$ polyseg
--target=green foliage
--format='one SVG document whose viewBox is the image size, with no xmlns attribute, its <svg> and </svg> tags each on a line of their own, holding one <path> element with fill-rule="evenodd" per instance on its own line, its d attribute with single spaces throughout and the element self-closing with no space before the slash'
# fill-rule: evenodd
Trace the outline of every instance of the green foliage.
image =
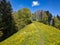
<svg viewBox="0 0 60 45">
<path fill-rule="evenodd" d="M 0 33 L 0 39 L 3 35 L 3 32 L 1 30 Z"/>
<path fill-rule="evenodd" d="M 31 12 L 28 8 L 24 8 L 20 10 L 14 14 L 14 20 L 15 18 L 16 26 L 19 28 L 17 29 L 21 29 L 27 25 L 31 23 Z"/>
<path fill-rule="evenodd" d="M 57 17 L 60 21 L 60 16 L 58 15 L 57 16 Z"/>
<path fill-rule="evenodd" d="M 32 21 L 36 21 L 36 15 L 34 14 L 33 13 L 31 17 Z"/>
<path fill-rule="evenodd" d="M 50 25 L 51 20 L 52 18 L 52 14 L 48 11 L 38 10 L 40 11 L 35 12 L 34 16 L 36 17 L 34 19 L 38 20 L 38 21 L 43 23 L 46 24 Z"/>
<path fill-rule="evenodd" d="M 49 25 L 50 25 L 50 22 L 52 18 L 52 14 L 48 11 L 45 11 L 47 16 L 49 16 L 47 18 L 49 19 L 47 20 Z"/>
<path fill-rule="evenodd" d="M 60 21 L 56 16 L 54 19 L 55 23 L 55 27 L 60 29 Z"/>
<path fill-rule="evenodd" d="M 46 12 L 46 10 L 43 15 L 44 15 L 43 22 L 44 24 L 48 24 L 48 16 Z"/>
<path fill-rule="evenodd" d="M 60 30 L 57 29 L 51 26 L 46 25 L 38 22 L 35 22 L 31 24 L 26 26 L 26 27 L 21 30 L 9 38 L 4 41 L 0 43 L 0 45 L 60 45 Z"/>
<path fill-rule="evenodd" d="M 0 42 L 1 41 L 5 39 L 11 35 L 16 32 L 15 26 L 13 22 L 12 13 L 12 9 L 9 1 L 5 0 L 1 0 L 0 3 L 0 31 L 4 33 L 3 34 L 2 38 L 0 38 Z"/>
</svg>

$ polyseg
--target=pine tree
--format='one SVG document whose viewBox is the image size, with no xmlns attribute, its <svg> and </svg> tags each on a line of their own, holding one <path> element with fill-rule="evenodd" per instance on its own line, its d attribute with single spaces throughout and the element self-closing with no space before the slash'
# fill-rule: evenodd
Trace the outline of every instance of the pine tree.
<svg viewBox="0 0 60 45">
<path fill-rule="evenodd" d="M 46 11 L 46 13 L 48 17 L 48 23 L 50 26 L 50 22 L 52 18 L 52 14 L 48 11 Z"/>
<path fill-rule="evenodd" d="M 11 5 L 10 2 L 6 0 L 2 0 L 0 1 L 0 15 L 1 15 L 1 18 L 2 20 L 1 20 L 1 25 L 0 25 L 0 28 L 1 30 L 0 31 L 2 31 L 3 32 L 3 36 L 0 38 L 0 41 L 4 40 L 5 39 L 12 35 L 12 34 L 15 33 L 17 30 L 15 29 L 15 26 L 13 22 L 13 18 L 12 18 L 12 8 L 11 8 Z M 1 28 L 2 28 L 2 29 Z"/>
<path fill-rule="evenodd" d="M 57 16 L 57 17 L 60 21 L 60 16 L 58 15 Z"/>
</svg>

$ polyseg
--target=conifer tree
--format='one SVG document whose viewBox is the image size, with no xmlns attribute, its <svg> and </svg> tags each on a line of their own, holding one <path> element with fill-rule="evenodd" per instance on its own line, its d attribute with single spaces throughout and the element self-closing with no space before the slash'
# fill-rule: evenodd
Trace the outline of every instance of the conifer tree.
<svg viewBox="0 0 60 45">
<path fill-rule="evenodd" d="M 1 21 L 0 25 L 1 23 L 0 27 L 0 31 L 4 32 L 3 33 L 3 35 L 4 36 L 0 37 L 0 41 L 1 41 L 7 38 L 17 31 L 13 22 L 12 14 L 12 10 L 10 2 L 6 0 L 1 0 L 0 3 L 0 13 L 2 21 L 1 19 L 0 23 Z"/>
</svg>

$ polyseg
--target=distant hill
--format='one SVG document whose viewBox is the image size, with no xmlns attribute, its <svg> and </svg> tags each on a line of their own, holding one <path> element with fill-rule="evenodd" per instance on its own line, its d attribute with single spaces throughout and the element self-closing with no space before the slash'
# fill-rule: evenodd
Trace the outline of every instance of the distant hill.
<svg viewBox="0 0 60 45">
<path fill-rule="evenodd" d="M 60 30 L 57 29 L 51 26 L 46 25 L 38 22 L 35 22 L 31 24 L 26 26 L 25 28 L 19 31 L 15 34 L 10 37 L 4 41 L 2 42 L 0 42 L 0 45 L 60 45 Z"/>
</svg>

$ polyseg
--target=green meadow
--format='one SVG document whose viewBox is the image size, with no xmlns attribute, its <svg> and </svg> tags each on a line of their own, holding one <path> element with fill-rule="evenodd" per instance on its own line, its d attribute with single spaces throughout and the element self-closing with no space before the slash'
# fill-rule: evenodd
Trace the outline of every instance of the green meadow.
<svg viewBox="0 0 60 45">
<path fill-rule="evenodd" d="M 42 23 L 37 22 L 33 22 L 33 23 L 28 25 L 13 35 L 0 43 L 0 45 L 60 45 L 60 30 L 57 29 L 51 26 L 46 25 Z"/>
</svg>

